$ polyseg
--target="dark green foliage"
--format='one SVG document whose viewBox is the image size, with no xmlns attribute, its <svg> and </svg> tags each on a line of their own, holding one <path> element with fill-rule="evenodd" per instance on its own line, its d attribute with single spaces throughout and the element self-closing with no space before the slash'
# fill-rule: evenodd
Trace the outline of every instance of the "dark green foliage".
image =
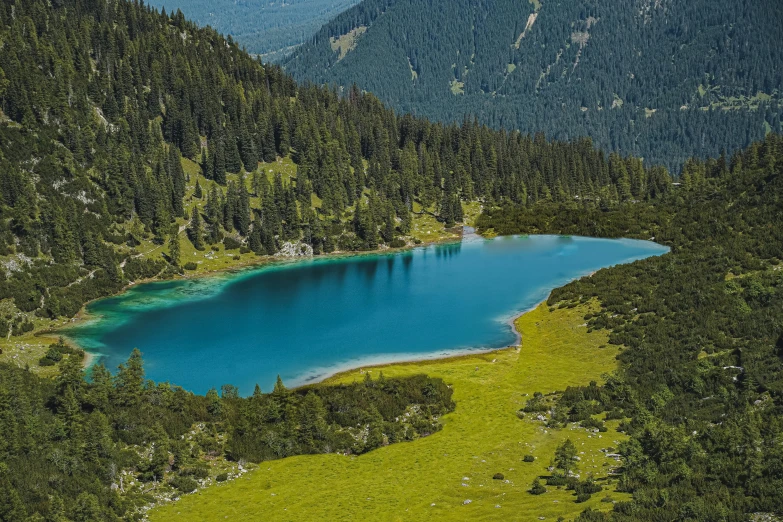
<svg viewBox="0 0 783 522">
<path fill-rule="evenodd" d="M 546 492 L 546 486 L 542 485 L 539 478 L 535 478 L 533 482 L 529 491 L 531 494 L 536 495 L 540 495 Z"/>
<path fill-rule="evenodd" d="M 623 347 L 619 357 L 622 369 L 602 386 L 595 385 L 566 389 L 556 407 L 558 422 L 591 422 L 592 416 L 605 411 L 607 418 L 629 418 L 620 426 L 631 438 L 619 446 L 623 462 L 619 488 L 634 494 L 633 501 L 616 503 L 610 520 L 745 520 L 748 512 L 783 512 L 783 472 L 779 442 L 783 434 L 783 356 L 780 315 L 783 304 L 783 275 L 780 269 L 783 256 L 783 138 L 774 134 L 727 159 L 688 162 L 676 190 L 654 201 L 608 205 L 606 209 L 544 204 L 528 209 L 517 206 L 489 210 L 479 221 L 479 226 L 507 233 L 537 232 L 650 238 L 673 247 L 669 254 L 607 269 L 553 291 L 549 307 L 572 306 L 596 298 L 602 307 L 584 318 L 589 329 L 608 329 L 610 342 Z M 585 512 L 579 520 L 604 520 L 603 515 Z"/>
<path fill-rule="evenodd" d="M 492 476 L 493 480 L 504 480 L 505 478 L 505 476 L 501 473 L 497 473 Z"/>
<path fill-rule="evenodd" d="M 73 520 L 97 520 L 134 519 L 148 499 L 134 491 L 114 492 L 110 486 L 120 482 L 120 472 L 132 471 L 141 482 L 162 482 L 182 493 L 193 492 L 210 474 L 205 455 L 257 461 L 304 453 L 343 452 L 363 453 L 385 444 L 415 439 L 441 429 L 437 417 L 454 409 L 450 390 L 442 381 L 421 375 L 402 379 L 385 379 L 332 387 L 320 385 L 293 391 L 286 390 L 281 381 L 271 394 L 254 393 L 250 398 L 240 398 L 234 386 L 223 386 L 220 396 L 214 389 L 205 396 L 196 396 L 177 387 L 145 380 L 141 354 L 136 350 L 113 378 L 102 365 L 93 368 L 91 382 L 84 380 L 79 353 L 62 359 L 59 376 L 54 380 L 42 379 L 16 366 L 0 365 L 0 521 L 17 521 L 36 514 L 55 521 L 57 512 Z M 57 343 L 49 350 L 59 354 L 65 343 Z M 225 472 L 217 480 L 227 480 Z"/>
<path fill-rule="evenodd" d="M 183 268 L 186 270 L 195 270 L 199 267 L 198 266 L 195 262 L 188 262 L 183 265 Z"/>
<path fill-rule="evenodd" d="M 525 455 L 525 456 L 523 459 L 524 462 L 529 462 L 527 463 L 533 462 L 535 461 L 535 457 L 532 455 Z"/>
<path fill-rule="evenodd" d="M 132 2 L 97 0 L 30 1 L 5 5 L 0 11 L 0 67 L 5 77 L 0 126 L 0 252 L 16 256 L 18 267 L 0 279 L 0 299 L 11 298 L 20 312 L 53 318 L 74 315 L 86 301 L 115 293 L 129 282 L 179 273 L 178 217 L 189 216 L 185 232 L 197 251 L 231 237 L 257 254 L 272 255 L 287 241 L 308 243 L 316 254 L 340 250 L 364 250 L 407 243 L 414 201 L 421 203 L 447 226 L 462 221 L 462 201 L 507 201 L 528 205 L 541 201 L 611 202 L 655 199 L 671 187 L 663 169 L 646 169 L 638 159 L 605 156 L 587 140 L 548 143 L 543 137 L 493 131 L 474 122 L 446 126 L 410 116 L 398 116 L 369 95 L 352 88 L 343 94 L 310 85 L 299 87 L 276 66 L 264 66 L 210 29 L 199 29 L 180 14 L 169 16 Z M 205 202 L 197 208 L 186 195 L 182 157 L 200 162 L 204 176 L 217 182 L 205 197 L 198 177 L 194 198 Z M 258 164 L 290 153 L 298 166 L 295 178 L 269 180 Z M 157 258 L 145 261 L 133 248 L 150 238 L 162 248 L 146 253 Z M 33 324 L 24 319 L 13 331 L 18 334 Z M 250 208 L 251 190 L 260 199 L 259 208 Z M 319 210 L 312 209 L 313 194 L 323 202 Z M 159 263 L 164 251 L 171 267 Z M 240 174 L 230 181 L 227 172 Z"/>
<path fill-rule="evenodd" d="M 678 169 L 690 157 L 718 156 L 723 149 L 731 152 L 765 136 L 766 130 L 781 131 L 783 49 L 777 42 L 783 12 L 775 2 L 740 3 L 730 0 L 699 0 L 688 2 L 642 2 L 632 8 L 623 0 L 573 0 L 568 2 L 501 0 L 366 0 L 326 24 L 311 41 L 298 48 L 283 64 L 296 79 L 337 85 L 349 90 L 354 83 L 395 108 L 447 122 L 464 120 L 466 113 L 495 128 L 518 129 L 526 133 L 542 132 L 561 141 L 589 135 L 602 148 L 642 157 L 649 162 Z M 368 28 L 344 57 L 332 48 L 332 40 L 360 27 Z"/>
</svg>

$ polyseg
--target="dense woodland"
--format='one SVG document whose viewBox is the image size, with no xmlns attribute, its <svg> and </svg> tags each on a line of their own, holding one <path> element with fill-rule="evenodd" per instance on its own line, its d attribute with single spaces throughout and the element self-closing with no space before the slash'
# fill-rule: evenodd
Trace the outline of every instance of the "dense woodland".
<svg viewBox="0 0 783 522">
<path fill-rule="evenodd" d="M 493 127 L 539 132 L 563 141 L 588 135 L 603 149 L 633 155 L 676 171 L 689 157 L 717 157 L 725 148 L 729 153 L 763 137 L 768 130 L 781 131 L 780 118 L 783 53 L 776 39 L 783 22 L 783 11 L 776 2 L 736 2 L 729 0 L 609 0 L 365 0 L 324 26 L 311 42 L 300 47 L 283 65 L 296 79 L 366 89 L 394 108 L 443 121 L 460 121 L 466 113 Z M 334 49 L 332 41 L 359 27 L 368 27 L 345 56 Z"/>
<path fill-rule="evenodd" d="M 455 126 L 395 114 L 370 94 L 298 85 L 278 67 L 261 64 L 210 29 L 199 29 L 180 14 L 164 15 L 140 3 L 117 0 L 15 0 L 0 5 L 0 298 L 17 312 L 0 318 L 3 337 L 31 330 L 31 317 L 71 317 L 89 299 L 117 292 L 130 281 L 178 274 L 179 222 L 196 249 L 231 240 L 260 255 L 272 255 L 286 243 L 310 246 L 315 254 L 407 244 L 414 201 L 448 225 L 461 221 L 462 202 L 479 200 L 487 210 L 478 225 L 502 234 L 540 232 L 649 238 L 673 246 L 671 254 L 603 271 L 553 292 L 550 306 L 571 306 L 597 297 L 603 308 L 586 319 L 590 328 L 609 328 L 611 342 L 623 345 L 621 372 L 604 386 L 566 391 L 553 423 L 603 412 L 626 419 L 622 489 L 635 493 L 633 501 L 616 505 L 610 517 L 619 520 L 744 520 L 743 513 L 783 511 L 783 456 L 780 450 L 783 364 L 781 252 L 783 140 L 775 134 L 735 155 L 683 162 L 681 178 L 673 184 L 667 170 L 632 156 L 605 154 L 588 139 L 548 142 L 543 135 L 492 130 L 469 119 Z M 424 377 L 287 391 L 280 382 L 272 392 L 241 399 L 229 384 L 201 398 L 170 385 L 145 382 L 138 352 L 113 376 L 99 365 L 88 384 L 81 373 L 79 356 L 58 343 L 44 357 L 60 367 L 57 380 L 41 379 L 25 369 L 0 365 L 0 520 L 92 520 L 130 517 L 152 499 L 119 479 L 189 492 L 204 478 L 204 457 L 253 462 L 295 454 L 332 451 L 359 452 L 437 431 L 437 417 L 454 407 L 446 384 Z M 674 143 L 683 131 L 702 143 L 737 145 L 754 136 L 747 126 L 727 139 L 729 125 L 764 114 L 771 126 L 779 125 L 771 105 L 756 112 L 676 112 L 667 143 Z M 776 51 L 770 50 L 735 75 L 737 92 L 767 89 Z M 185 197 L 183 157 L 194 161 L 215 189 Z M 298 165 L 291 181 L 261 175 L 260 167 L 287 156 Z M 168 256 L 144 259 L 132 251 L 143 237 L 168 246 Z M 776 20 L 774 12 L 759 22 L 759 33 Z M 603 515 L 586 512 L 581 518 L 601 520 Z M 692 115 L 705 118 L 696 129 Z"/>
<path fill-rule="evenodd" d="M 15 366 L 0 364 L 0 522 L 63 521 L 88 522 L 141 519 L 142 507 L 163 497 L 175 498 L 207 483 L 228 480 L 228 473 L 214 476 L 208 461 L 224 458 L 241 463 L 256 462 L 300 454 L 335 452 L 357 455 L 385 445 L 425 436 L 440 430 L 438 416 L 453 410 L 452 391 L 442 381 L 421 375 L 403 379 L 367 378 L 361 383 L 287 390 L 279 378 L 272 392 L 263 394 L 257 386 L 251 397 L 241 398 L 231 384 L 200 397 L 170 384 L 145 381 L 141 352 L 135 351 L 114 377 L 101 365 L 92 369 L 90 383 L 84 379 L 80 357 L 66 357 L 56 380 L 43 379 Z"/>
<path fill-rule="evenodd" d="M 353 90 L 343 97 L 326 88 L 298 86 L 276 66 L 264 66 L 210 29 L 199 29 L 179 14 L 169 16 L 133 2 L 106 0 L 66 0 L 55 2 L 21 0 L 0 6 L 0 110 L 0 253 L 6 256 L 0 282 L 0 299 L 12 298 L 17 312 L 0 318 L 0 336 L 32 329 L 31 314 L 46 318 L 74 316 L 86 301 L 120 291 L 127 282 L 180 273 L 178 217 L 194 247 L 200 250 L 222 242 L 264 255 L 275 254 L 284 243 L 306 243 L 316 254 L 408 244 L 414 201 L 449 226 L 462 219 L 461 201 L 529 201 L 576 198 L 609 201 L 654 197 L 669 189 L 670 179 L 664 168 L 648 168 L 637 159 L 605 156 L 586 139 L 567 143 L 489 129 L 474 122 L 446 126 L 389 111 L 374 96 Z M 186 180 L 181 157 L 199 162 L 202 177 L 218 183 L 210 190 L 184 197 Z M 262 175 L 263 162 L 270 162 L 289 155 L 298 166 L 292 182 Z M 132 250 L 145 237 L 168 247 L 169 257 L 144 258 Z"/>
<path fill-rule="evenodd" d="M 554 291 L 549 299 L 550 306 L 573 306 L 596 298 L 602 309 L 585 317 L 589 329 L 609 329 L 611 343 L 625 347 L 619 357 L 622 369 L 604 385 L 565 390 L 550 424 L 580 421 L 593 428 L 603 418 L 625 418 L 621 428 L 632 437 L 619 448 L 624 460 L 619 489 L 633 493 L 633 501 L 616 504 L 610 516 L 587 512 L 580 520 L 730 520 L 746 520 L 746 513 L 782 513 L 783 509 L 783 325 L 783 137 L 772 135 L 730 158 L 686 163 L 681 186 L 654 203 L 638 202 L 603 210 L 572 203 L 498 207 L 480 218 L 480 227 L 505 234 L 538 232 L 644 238 L 671 245 L 672 253 L 604 270 Z"/>
<path fill-rule="evenodd" d="M 222 34 L 229 35 L 250 53 L 262 55 L 265 61 L 276 61 L 285 57 L 297 46 L 309 40 L 322 25 L 338 14 L 356 4 L 358 0 L 291 0 L 279 1 L 247 0 L 240 2 L 233 0 L 150 0 L 147 4 L 173 13 L 180 9 L 186 17 L 202 26 L 210 26 Z"/>
</svg>

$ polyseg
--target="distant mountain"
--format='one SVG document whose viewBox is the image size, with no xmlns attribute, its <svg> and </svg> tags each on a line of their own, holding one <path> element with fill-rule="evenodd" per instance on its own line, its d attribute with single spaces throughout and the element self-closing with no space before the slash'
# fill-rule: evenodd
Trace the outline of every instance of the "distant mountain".
<svg viewBox="0 0 783 522">
<path fill-rule="evenodd" d="M 724 149 L 735 149 L 780 128 L 783 49 L 778 38 L 783 22 L 783 11 L 775 1 L 742 2 L 718 0 L 365 0 L 324 26 L 310 43 L 302 46 L 283 64 L 296 79 L 347 86 L 355 83 L 399 109 L 443 120 L 460 120 L 467 113 L 490 125 L 544 133 L 559 140 L 587 134 L 602 147 L 644 157 L 649 161 L 678 168 L 689 156 L 716 156 Z"/>
<path fill-rule="evenodd" d="M 262 55 L 265 61 L 276 61 L 290 53 L 294 48 L 312 37 L 322 25 L 336 15 L 356 4 L 359 0 L 162 0 L 149 0 L 147 4 L 173 12 L 179 9 L 191 20 L 201 25 L 209 25 L 220 32 L 231 36 L 251 53 Z"/>
</svg>

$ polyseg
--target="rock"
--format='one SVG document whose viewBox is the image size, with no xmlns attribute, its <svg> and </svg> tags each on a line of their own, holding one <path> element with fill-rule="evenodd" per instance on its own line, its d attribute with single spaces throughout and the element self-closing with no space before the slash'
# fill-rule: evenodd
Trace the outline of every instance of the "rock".
<svg viewBox="0 0 783 522">
<path fill-rule="evenodd" d="M 467 505 L 471 503 L 472 501 L 469 499 L 467 499 L 463 501 L 463 505 Z"/>
</svg>

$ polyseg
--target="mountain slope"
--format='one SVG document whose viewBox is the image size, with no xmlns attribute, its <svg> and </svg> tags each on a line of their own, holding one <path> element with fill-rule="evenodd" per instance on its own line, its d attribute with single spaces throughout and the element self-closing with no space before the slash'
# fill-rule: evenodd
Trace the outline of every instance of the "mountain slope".
<svg viewBox="0 0 783 522">
<path fill-rule="evenodd" d="M 338 14 L 356 4 L 358 0 L 277 0 L 273 1 L 251 0 L 236 1 L 232 0 L 150 0 L 146 4 L 165 9 L 172 14 L 178 9 L 191 20 L 203 26 L 210 25 L 218 31 L 231 36 L 251 53 L 262 55 L 265 61 L 276 61 L 284 57 L 292 51 L 294 47 L 310 39 L 322 25 Z"/>
<path fill-rule="evenodd" d="M 487 0 L 366 0 L 323 27 L 316 37 L 286 60 L 284 67 L 298 79 L 347 86 L 355 83 L 395 107 L 442 120 L 460 120 L 465 113 L 474 114 L 484 123 L 530 132 L 543 131 L 559 140 L 587 134 L 601 146 L 644 157 L 648 161 L 678 166 L 691 155 L 717 156 L 723 148 L 736 149 L 780 126 L 783 49 L 775 41 L 783 21 L 783 12 L 770 2 L 743 3 L 726 1 L 638 0 L 597 2 L 590 0 L 549 1 Z M 349 53 L 334 43 L 350 40 Z"/>
</svg>

